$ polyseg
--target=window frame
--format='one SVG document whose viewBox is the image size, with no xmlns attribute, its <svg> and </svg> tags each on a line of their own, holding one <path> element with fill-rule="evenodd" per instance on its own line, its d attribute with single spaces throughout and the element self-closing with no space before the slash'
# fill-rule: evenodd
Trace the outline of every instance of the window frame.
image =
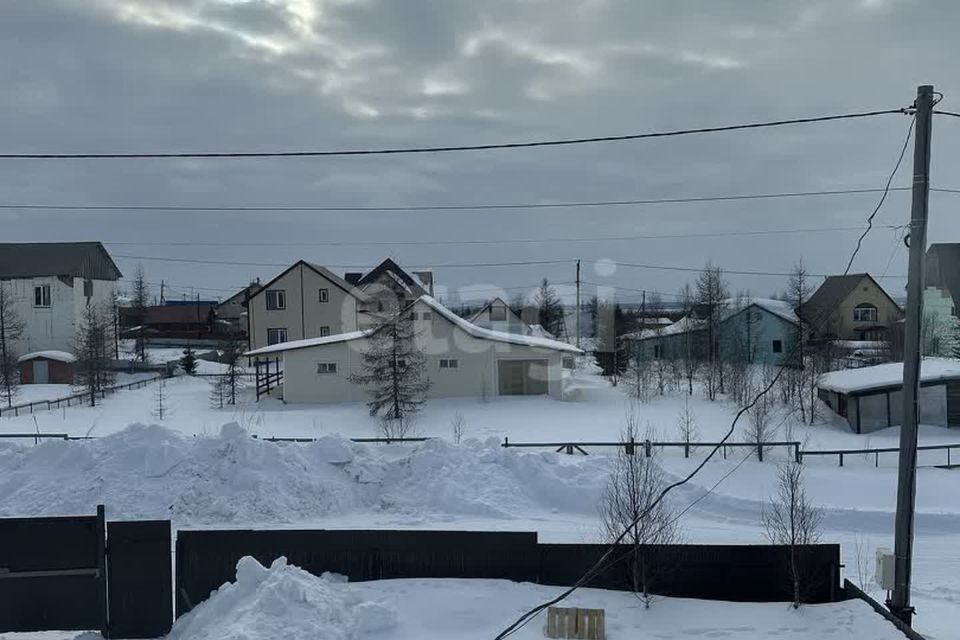
<svg viewBox="0 0 960 640">
<path fill-rule="evenodd" d="M 771 345 L 772 353 L 777 354 L 783 354 L 783 339 L 773 339 Z"/>
<path fill-rule="evenodd" d="M 267 311 L 279 311 L 286 310 L 286 300 L 285 289 L 268 289 L 265 293 L 265 306 Z M 273 304 L 271 307 L 271 299 L 273 299 Z"/>
<path fill-rule="evenodd" d="M 338 373 L 338 367 L 337 362 L 323 361 L 325 362 L 318 362 L 316 371 L 318 375 L 329 375 Z"/>
<path fill-rule="evenodd" d="M 456 358 L 440 358 L 439 361 L 439 369 L 459 369 L 459 360 Z"/>
<path fill-rule="evenodd" d="M 52 308 L 52 289 L 50 284 L 33 285 L 34 294 L 33 307 L 36 308 Z"/>
<path fill-rule="evenodd" d="M 276 344 L 280 344 L 287 341 L 288 332 L 286 327 L 271 327 L 266 329 L 267 346 L 271 346 Z M 283 340 L 280 340 L 271 342 L 271 332 L 282 332 Z M 277 335 L 276 333 L 273 335 Z"/>
<path fill-rule="evenodd" d="M 331 335 L 331 330 L 329 326 L 325 325 L 319 328 L 319 337 L 327 337 Z"/>
<path fill-rule="evenodd" d="M 507 310 L 505 306 L 498 305 L 494 305 L 489 308 L 489 320 L 493 322 L 507 321 Z"/>
<path fill-rule="evenodd" d="M 853 322 L 879 322 L 879 310 L 876 306 L 869 303 L 862 303 L 853 308 Z M 868 315 L 867 319 L 860 316 L 864 312 Z"/>
<path fill-rule="evenodd" d="M 329 302 L 329 288 L 319 288 L 318 299 L 319 303 L 324 304 Z"/>
</svg>

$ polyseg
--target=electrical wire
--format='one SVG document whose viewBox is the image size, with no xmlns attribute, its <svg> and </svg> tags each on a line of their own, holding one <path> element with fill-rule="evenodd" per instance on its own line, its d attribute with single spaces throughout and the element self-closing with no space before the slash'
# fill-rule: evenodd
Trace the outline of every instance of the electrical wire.
<svg viewBox="0 0 960 640">
<path fill-rule="evenodd" d="M 936 114 L 951 116 L 960 118 L 960 113 L 950 111 L 938 110 L 934 110 L 933 113 Z"/>
<path fill-rule="evenodd" d="M 655 205 L 810 197 L 883 193 L 882 188 L 851 188 L 843 189 L 697 196 L 559 202 L 498 203 L 388 206 L 338 205 L 168 205 L 133 204 L 122 205 L 70 204 L 0 203 L 0 210 L 81 211 L 146 211 L 169 212 L 376 212 L 466 211 L 617 207 L 641 205 Z M 888 191 L 909 191 L 911 187 L 893 187 Z M 931 191 L 960 192 L 956 190 L 931 188 Z"/>
<path fill-rule="evenodd" d="M 862 243 L 872 229 L 874 219 L 879 212 L 889 192 L 890 186 L 900 167 L 912 135 L 913 129 L 916 122 L 916 115 L 914 114 L 909 124 L 907 133 L 894 168 L 888 178 L 882 194 L 876 206 L 867 219 L 867 226 L 857 241 L 857 244 L 851 256 L 844 271 L 844 275 L 848 274 L 856 257 L 861 249 Z"/>
<path fill-rule="evenodd" d="M 898 108 L 769 121 L 764 121 L 730 125 L 617 135 L 488 144 L 340 150 L 263 151 L 241 152 L 164 152 L 124 153 L 0 153 L 0 159 L 53 159 L 58 160 L 81 159 L 166 159 L 187 158 L 200 159 L 223 158 L 270 158 L 353 156 L 419 154 L 511 149 L 629 141 L 731 131 L 864 118 L 892 114 L 903 114 L 909 111 L 904 108 Z"/>
</svg>

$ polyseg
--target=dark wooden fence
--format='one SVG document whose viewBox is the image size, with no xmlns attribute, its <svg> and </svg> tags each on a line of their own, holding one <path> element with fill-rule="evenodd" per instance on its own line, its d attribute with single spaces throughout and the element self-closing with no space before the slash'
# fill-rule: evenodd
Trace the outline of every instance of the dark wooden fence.
<svg viewBox="0 0 960 640">
<path fill-rule="evenodd" d="M 875 467 L 879 467 L 880 454 L 899 454 L 899 447 L 881 447 L 879 448 L 844 449 L 816 450 L 804 450 L 800 451 L 801 458 L 817 456 L 837 456 L 839 466 L 844 467 L 844 456 L 859 455 L 866 457 L 873 457 Z M 924 445 L 917 446 L 917 451 L 945 451 L 945 464 L 938 466 L 953 467 L 951 451 L 955 449 L 960 449 L 960 442 L 952 444 Z"/>
<path fill-rule="evenodd" d="M 568 587 L 578 581 L 608 547 L 598 544 L 540 544 L 535 533 L 428 531 L 272 530 L 179 531 L 176 546 L 176 615 L 185 613 L 224 583 L 234 579 L 238 559 L 249 554 L 265 565 L 280 557 L 318 576 L 327 571 L 343 574 L 352 582 L 396 578 L 496 578 Z M 694 598 L 768 602 L 792 600 L 787 546 L 674 545 L 642 547 L 651 593 Z M 802 548 L 799 554 L 806 603 L 828 602 L 840 599 L 840 545 L 813 545 Z M 631 590 L 632 547 L 618 547 L 609 566 L 586 585 L 595 588 Z"/>
<path fill-rule="evenodd" d="M 88 403 L 90 398 L 90 393 L 86 392 L 51 400 L 40 400 L 11 407 L 0 407 L 0 417 L 18 416 L 25 414 L 32 414 L 37 410 L 49 410 L 76 405 L 82 405 Z M 141 388 L 163 377 L 159 375 L 154 377 L 124 384 L 111 386 L 97 393 L 96 396 L 101 399 L 108 394 L 121 390 Z"/>
<path fill-rule="evenodd" d="M 801 443 L 796 441 L 771 441 L 760 444 L 749 442 L 665 442 L 645 440 L 613 441 L 586 441 L 528 442 L 511 442 L 506 436 L 501 446 L 505 448 L 553 448 L 557 452 L 563 452 L 569 454 L 579 453 L 588 456 L 587 448 L 622 448 L 627 455 L 632 455 L 639 450 L 647 457 L 651 457 L 653 449 L 682 449 L 686 458 L 698 450 L 709 450 L 719 446 L 723 459 L 727 458 L 728 450 L 745 449 L 755 450 L 759 461 L 763 460 L 764 453 L 774 448 L 785 448 L 790 451 L 797 462 L 801 462 Z"/>
<path fill-rule="evenodd" d="M 49 630 L 107 630 L 104 509 L 101 505 L 94 516 L 15 518 L 0 519 L 0 632 L 29 632 Z"/>
</svg>

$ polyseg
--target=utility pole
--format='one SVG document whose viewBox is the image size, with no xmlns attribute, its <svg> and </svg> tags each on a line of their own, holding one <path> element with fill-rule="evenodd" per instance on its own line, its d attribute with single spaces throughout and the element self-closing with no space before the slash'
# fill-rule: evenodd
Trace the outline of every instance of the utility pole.
<svg viewBox="0 0 960 640">
<path fill-rule="evenodd" d="M 921 368 L 921 334 L 929 189 L 929 176 L 931 149 L 932 112 L 934 101 L 933 85 L 918 86 L 915 108 L 915 141 L 911 215 L 909 238 L 909 262 L 904 344 L 903 383 L 902 395 L 904 412 L 900 435 L 897 505 L 895 524 L 895 587 L 887 605 L 893 614 L 909 625 L 914 610 L 910 603 L 910 593 L 916 488 L 917 438 L 919 412 L 918 398 Z"/>
<path fill-rule="evenodd" d="M 581 347 L 581 278 L 581 261 L 578 259 L 576 263 L 576 345 L 578 349 Z"/>
<path fill-rule="evenodd" d="M 165 303 L 165 281 L 161 279 L 160 296 L 160 302 L 159 300 L 160 305 L 164 305 Z"/>
</svg>

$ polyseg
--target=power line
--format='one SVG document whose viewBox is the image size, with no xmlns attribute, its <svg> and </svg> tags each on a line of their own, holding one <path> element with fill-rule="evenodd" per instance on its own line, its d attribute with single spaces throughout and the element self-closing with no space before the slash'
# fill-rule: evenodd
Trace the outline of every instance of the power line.
<svg viewBox="0 0 960 640">
<path fill-rule="evenodd" d="M 956 117 L 960 118 L 960 113 L 948 111 L 940 110 L 936 110 L 932 112 L 935 114 L 938 114 Z"/>
<path fill-rule="evenodd" d="M 616 262 L 616 266 L 654 270 L 658 270 L 688 272 L 701 272 L 703 267 L 685 267 L 632 263 Z M 761 271 L 721 269 L 723 274 L 754 276 L 785 277 L 791 276 L 792 272 Z M 810 273 L 809 276 L 818 277 L 828 277 L 833 274 L 819 273 Z M 887 275 L 886 278 L 906 278 L 906 275 Z"/>
<path fill-rule="evenodd" d="M 884 188 L 852 188 L 846 189 L 719 195 L 561 202 L 527 203 L 497 203 L 387 206 L 317 205 L 167 205 L 132 204 L 124 205 L 68 204 L 2 203 L 0 209 L 19 210 L 62 211 L 149 211 L 172 212 L 384 212 L 457 211 L 613 207 L 749 200 L 754 200 L 882 193 Z M 935 192 L 958 193 L 958 189 L 930 188 Z M 910 191 L 911 187 L 893 187 L 887 191 Z"/>
<path fill-rule="evenodd" d="M 261 151 L 243 152 L 156 152 L 134 153 L 8 153 L 0 154 L 0 159 L 166 159 L 187 158 L 200 159 L 223 158 L 260 158 L 358 156 L 416 154 L 491 150 L 560 146 L 628 141 L 774 127 L 854 119 L 893 114 L 903 114 L 909 111 L 904 108 L 898 108 L 769 121 L 763 121 L 740 124 L 618 135 L 487 144 L 343 150 Z"/>
<path fill-rule="evenodd" d="M 194 241 L 101 241 L 104 245 L 119 246 L 196 246 L 219 247 L 302 247 L 325 246 L 369 246 L 470 245 L 511 244 L 570 243 L 649 240 L 692 238 L 706 238 L 781 235 L 834 232 L 861 231 L 861 226 L 847 226 L 845 227 L 834 227 L 775 229 L 748 231 L 709 232 L 580 237 L 511 238 L 499 239 L 447 240 L 375 241 L 330 241 L 308 242 L 218 242 Z"/>
<path fill-rule="evenodd" d="M 887 180 L 882 194 L 876 206 L 867 219 L 867 226 L 859 237 L 855 248 L 848 262 L 844 271 L 844 275 L 848 274 L 856 257 L 860 251 L 863 241 L 873 228 L 873 221 L 884 203 L 893 180 L 900 167 L 912 135 L 913 129 L 916 122 L 916 114 L 911 119 L 905 139 L 894 167 Z"/>
</svg>

